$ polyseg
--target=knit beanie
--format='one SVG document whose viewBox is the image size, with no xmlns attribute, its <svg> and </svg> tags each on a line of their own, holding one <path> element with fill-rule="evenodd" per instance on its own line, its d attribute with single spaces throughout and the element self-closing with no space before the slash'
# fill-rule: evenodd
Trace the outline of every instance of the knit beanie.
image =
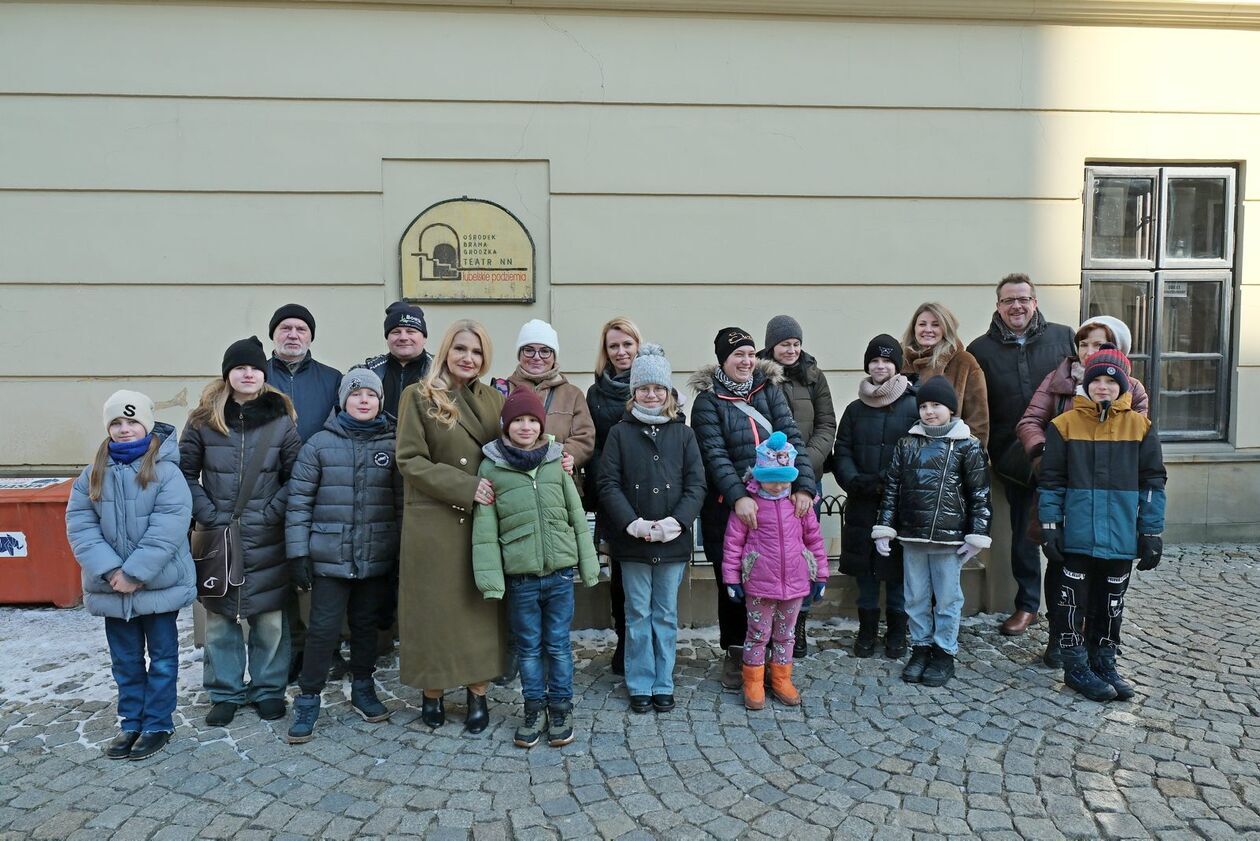
<svg viewBox="0 0 1260 841">
<path fill-rule="evenodd" d="M 226 381 L 231 370 L 236 367 L 246 365 L 251 366 L 263 372 L 265 380 L 267 367 L 267 358 L 264 352 L 262 343 L 255 335 L 232 343 L 224 353 L 221 370 L 222 378 Z"/>
<path fill-rule="evenodd" d="M 550 348 L 558 355 L 558 334 L 550 324 L 540 319 L 531 319 L 522 326 L 518 334 L 515 350 L 518 356 L 522 347 L 531 344 L 543 345 Z"/>
<path fill-rule="evenodd" d="M 269 326 L 268 336 L 273 338 L 277 327 L 284 319 L 294 318 L 299 319 L 306 323 L 313 339 L 315 334 L 315 321 L 313 316 L 307 308 L 299 304 L 291 303 L 282 306 L 276 310 L 270 321 Z"/>
<path fill-rule="evenodd" d="M 787 315 L 777 315 L 767 323 L 765 335 L 765 349 L 770 350 L 783 341 L 794 338 L 803 342 L 803 331 L 798 321 Z"/>
<path fill-rule="evenodd" d="M 1128 373 L 1131 369 L 1131 361 L 1114 344 L 1104 343 L 1097 351 L 1089 356 L 1084 363 L 1084 373 L 1082 377 L 1082 387 L 1087 395 L 1090 382 L 1098 376 L 1109 376 L 1119 384 L 1121 395 L 1131 390 Z"/>
<path fill-rule="evenodd" d="M 749 333 L 738 327 L 725 327 L 718 332 L 714 340 L 715 352 L 719 365 L 723 365 L 729 356 L 737 349 L 741 347 L 755 348 L 755 342 Z"/>
<path fill-rule="evenodd" d="M 664 354 L 663 349 L 660 345 L 652 343 L 641 344 L 638 354 L 632 363 L 629 382 L 631 393 L 640 386 L 652 384 L 660 385 L 668 389 L 672 387 L 672 373 L 671 366 Z"/>
<path fill-rule="evenodd" d="M 375 392 L 380 400 L 384 400 L 383 386 L 382 381 L 378 375 L 369 369 L 365 368 L 352 368 L 342 377 L 338 390 L 338 407 L 343 410 L 351 393 L 359 389 L 368 388 Z"/>
<path fill-rule="evenodd" d="M 1115 345 L 1123 353 L 1127 355 L 1130 351 L 1132 346 L 1131 331 L 1125 323 L 1117 318 L 1105 315 L 1100 315 L 1084 320 L 1079 329 L 1091 324 L 1103 326 L 1109 329 L 1115 338 Z"/>
<path fill-rule="evenodd" d="M 139 392 L 127 390 L 120 390 L 113 393 L 106 401 L 103 408 L 103 421 L 107 430 L 114 419 L 122 417 L 141 423 L 147 435 L 152 432 L 155 424 L 155 407 L 151 398 Z"/>
<path fill-rule="evenodd" d="M 953 416 L 958 414 L 958 402 L 956 392 L 948 379 L 942 375 L 935 375 L 917 389 L 917 405 L 921 407 L 925 402 L 933 402 L 947 407 Z"/>
<path fill-rule="evenodd" d="M 501 427 L 505 433 L 512 421 L 521 416 L 529 415 L 537 418 L 545 428 L 546 410 L 541 400 L 532 388 L 524 387 L 519 387 L 506 398 L 500 415 Z"/>
<path fill-rule="evenodd" d="M 384 322 L 384 334 L 386 338 L 393 329 L 400 326 L 413 328 L 418 330 L 428 338 L 428 331 L 423 310 L 419 307 L 404 300 L 399 300 L 387 306 Z"/>
<path fill-rule="evenodd" d="M 799 470 L 794 465 L 797 455 L 796 449 L 788 440 L 786 435 L 780 431 L 775 431 L 755 449 L 756 460 L 752 470 L 753 478 L 761 483 L 772 482 L 794 482 L 799 475 Z"/>
<path fill-rule="evenodd" d="M 864 355 L 863 371 L 868 373 L 868 367 L 871 360 L 877 358 L 883 358 L 891 360 L 900 372 L 904 362 L 903 350 L 898 340 L 887 334 L 882 334 L 875 337 L 869 342 Z"/>
</svg>

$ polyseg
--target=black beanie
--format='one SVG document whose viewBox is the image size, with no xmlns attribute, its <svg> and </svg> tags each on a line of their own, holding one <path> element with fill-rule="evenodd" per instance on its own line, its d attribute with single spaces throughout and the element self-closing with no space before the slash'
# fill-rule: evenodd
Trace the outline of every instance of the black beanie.
<svg viewBox="0 0 1260 841">
<path fill-rule="evenodd" d="M 918 388 L 916 400 L 919 407 L 928 402 L 935 402 L 948 408 L 953 416 L 958 414 L 958 404 L 956 392 L 947 378 L 942 375 L 935 375 Z"/>
<path fill-rule="evenodd" d="M 723 365 L 729 356 L 738 348 L 745 347 L 756 348 L 756 344 L 749 332 L 737 327 L 725 327 L 720 330 L 714 339 L 715 352 L 719 365 Z"/>
<path fill-rule="evenodd" d="M 899 342 L 889 334 L 882 334 L 875 337 L 869 342 L 864 355 L 863 371 L 869 373 L 867 369 L 871 360 L 877 358 L 883 358 L 891 360 L 900 372 L 904 361 L 903 351 Z"/>
<path fill-rule="evenodd" d="M 276 310 L 270 321 L 269 326 L 268 336 L 273 338 L 277 327 L 284 319 L 295 318 L 301 320 L 307 324 L 313 340 L 315 333 L 315 321 L 313 316 L 307 308 L 299 304 L 291 303 L 282 306 Z"/>
<path fill-rule="evenodd" d="M 417 329 L 428 338 L 428 331 L 423 310 L 419 307 L 404 300 L 399 300 L 387 306 L 384 324 L 384 334 L 386 338 L 394 328 L 401 326 Z"/>
<path fill-rule="evenodd" d="M 267 359 L 261 342 L 255 335 L 232 343 L 225 351 L 222 362 L 222 377 L 226 382 L 229 373 L 233 368 L 244 365 L 248 365 L 263 371 L 265 380 L 267 365 Z"/>
</svg>

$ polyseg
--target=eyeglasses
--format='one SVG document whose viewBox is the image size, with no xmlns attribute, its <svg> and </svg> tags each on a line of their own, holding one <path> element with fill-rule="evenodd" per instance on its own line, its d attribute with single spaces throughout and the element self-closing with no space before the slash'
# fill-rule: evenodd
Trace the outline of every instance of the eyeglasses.
<svg viewBox="0 0 1260 841">
<path fill-rule="evenodd" d="M 554 353 L 553 349 L 545 347 L 537 348 L 526 346 L 521 348 L 520 354 L 528 358 L 532 358 L 549 359 L 553 357 Z"/>
<path fill-rule="evenodd" d="M 1035 300 L 1033 297 L 1010 297 L 999 299 L 998 303 L 999 305 L 1008 307 L 1017 304 L 1027 306 Z"/>
</svg>

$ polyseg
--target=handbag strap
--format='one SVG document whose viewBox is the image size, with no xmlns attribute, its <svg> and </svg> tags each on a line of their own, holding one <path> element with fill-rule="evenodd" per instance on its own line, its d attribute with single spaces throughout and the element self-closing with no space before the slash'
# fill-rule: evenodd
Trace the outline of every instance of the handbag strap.
<svg viewBox="0 0 1260 841">
<path fill-rule="evenodd" d="M 764 428 L 768 434 L 773 434 L 774 430 L 773 426 L 760 411 L 746 401 L 742 400 L 731 401 L 737 409 Z"/>
<path fill-rule="evenodd" d="M 274 422 L 266 428 L 251 455 L 250 459 L 245 468 L 233 512 L 233 519 L 239 519 L 249 498 L 255 489 L 267 452 L 275 441 L 281 429 L 282 423 Z"/>
</svg>

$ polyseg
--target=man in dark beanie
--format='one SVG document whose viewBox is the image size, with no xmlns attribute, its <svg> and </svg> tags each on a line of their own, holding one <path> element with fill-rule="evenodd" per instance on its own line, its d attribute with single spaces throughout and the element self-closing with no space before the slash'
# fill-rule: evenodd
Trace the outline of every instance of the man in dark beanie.
<svg viewBox="0 0 1260 841">
<path fill-rule="evenodd" d="M 361 366 L 373 371 L 382 380 L 385 396 L 381 410 L 392 419 L 396 419 L 400 397 L 403 389 L 427 376 L 433 356 L 425 350 L 428 334 L 424 312 L 421 308 L 401 299 L 387 307 L 384 322 L 384 333 L 389 352 L 367 359 Z"/>
<path fill-rule="evenodd" d="M 304 442 L 322 428 L 329 415 L 337 406 L 337 390 L 342 376 L 338 370 L 314 360 L 310 350 L 315 334 L 315 320 L 308 308 L 292 302 L 276 310 L 269 323 L 269 333 L 273 342 L 273 353 L 267 364 L 267 379 L 270 384 L 290 397 L 298 414 L 297 426 L 299 435 Z M 294 645 L 294 651 L 301 651 L 300 647 Z"/>
</svg>

